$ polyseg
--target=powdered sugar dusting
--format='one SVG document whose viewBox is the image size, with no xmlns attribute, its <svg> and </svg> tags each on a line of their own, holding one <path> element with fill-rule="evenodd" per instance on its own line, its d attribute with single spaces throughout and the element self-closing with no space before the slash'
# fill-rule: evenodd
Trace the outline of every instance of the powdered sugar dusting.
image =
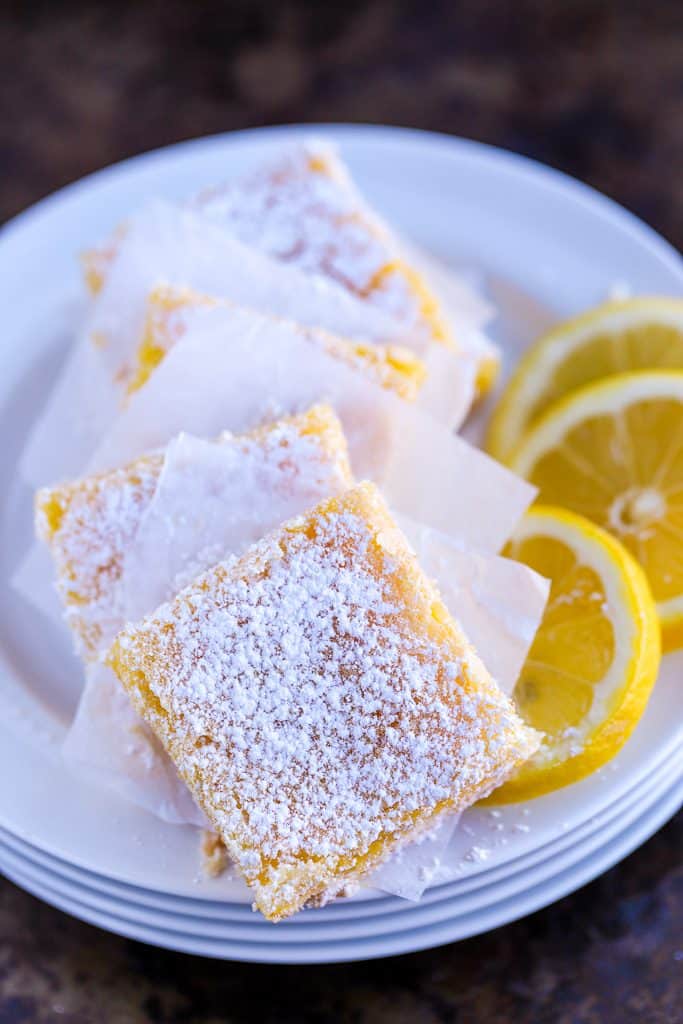
<svg viewBox="0 0 683 1024">
<path fill-rule="evenodd" d="M 213 442 L 184 442 L 191 462 L 181 482 L 195 517 L 207 517 L 208 503 L 222 521 L 222 548 L 213 552 L 199 550 L 202 523 L 188 523 L 189 509 L 178 511 L 175 525 L 166 511 L 164 524 L 148 524 L 156 530 L 155 538 L 146 535 L 147 547 L 159 536 L 162 526 L 177 533 L 173 570 L 187 580 L 229 553 L 240 552 L 256 537 L 316 501 L 347 486 L 351 479 L 346 447 L 339 422 L 328 407 L 318 406 L 299 416 L 277 422 L 241 437 L 226 433 Z M 80 653 L 89 660 L 110 643 L 126 620 L 149 611 L 173 592 L 174 576 L 162 579 L 163 589 L 141 606 L 149 592 L 149 571 L 142 576 L 129 561 L 155 496 L 165 462 L 163 451 L 139 458 L 126 467 L 40 491 L 36 503 L 37 534 L 48 544 L 55 562 L 58 592 Z M 192 495 L 192 462 L 194 456 L 207 493 L 205 507 L 198 507 Z M 178 548 L 182 516 L 185 546 Z"/>
<path fill-rule="evenodd" d="M 366 206 L 332 148 L 317 141 L 284 150 L 268 165 L 260 167 L 242 179 L 204 192 L 194 201 L 193 208 L 228 230 L 242 242 L 260 249 L 271 256 L 295 265 L 301 270 L 330 278 L 351 292 L 403 321 L 419 323 L 422 315 L 420 299 L 396 265 L 400 257 L 399 248 L 387 227 Z"/>
<path fill-rule="evenodd" d="M 339 422 L 328 406 L 316 406 L 294 420 L 283 420 L 243 437 L 223 436 L 217 444 L 182 434 L 167 447 L 164 467 L 154 498 L 147 509 L 134 542 L 127 552 L 123 584 L 126 594 L 125 608 L 128 621 L 136 621 L 170 598 L 202 572 L 231 555 L 239 555 L 270 530 L 329 496 L 340 493 L 353 483 L 345 441 Z"/>
<path fill-rule="evenodd" d="M 161 736 L 185 778 L 255 891 L 263 912 L 276 918 L 371 866 L 417 830 L 427 827 L 444 806 L 463 807 L 497 784 L 536 744 L 532 733 L 525 729 L 453 623 L 443 621 L 443 609 L 372 485 L 363 485 L 265 539 L 234 566 L 217 566 L 137 628 L 129 629 L 118 638 L 110 658 L 140 709 Z"/>
<path fill-rule="evenodd" d="M 154 493 L 163 463 L 163 454 L 155 454 L 138 459 L 128 467 L 39 491 L 36 497 L 36 532 L 49 546 L 56 568 L 56 588 L 64 609 L 65 620 L 73 632 L 76 648 L 86 659 L 92 658 L 102 646 L 110 642 L 124 621 L 121 592 L 119 587 L 124 553 L 133 541 L 142 516 Z"/>
</svg>

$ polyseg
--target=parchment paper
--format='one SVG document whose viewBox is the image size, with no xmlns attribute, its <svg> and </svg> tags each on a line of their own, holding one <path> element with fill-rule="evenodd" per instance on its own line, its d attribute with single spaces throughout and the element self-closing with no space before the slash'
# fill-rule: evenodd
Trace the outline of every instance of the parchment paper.
<svg viewBox="0 0 683 1024">
<path fill-rule="evenodd" d="M 280 415 L 301 411 L 318 401 L 329 401 L 340 417 L 348 440 L 353 471 L 358 479 L 372 479 L 380 485 L 392 507 L 422 523 L 463 538 L 484 552 L 500 550 L 535 493 L 531 486 L 435 422 L 433 418 L 379 386 L 356 369 L 337 360 L 293 324 L 264 317 L 250 310 L 216 308 L 197 311 L 196 327 L 188 330 L 140 390 L 134 393 L 90 461 L 89 471 L 98 471 L 123 464 L 146 451 L 162 446 L 183 430 L 202 437 L 216 436 L 223 428 L 239 433 Z"/>
</svg>

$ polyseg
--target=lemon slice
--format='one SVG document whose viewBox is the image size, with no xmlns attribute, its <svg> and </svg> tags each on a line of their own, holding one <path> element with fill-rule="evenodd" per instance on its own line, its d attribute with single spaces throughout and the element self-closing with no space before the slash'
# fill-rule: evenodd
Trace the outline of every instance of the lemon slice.
<svg viewBox="0 0 683 1024">
<path fill-rule="evenodd" d="M 669 650 L 683 643 L 683 371 L 645 372 L 619 375 L 581 389 L 552 406 L 523 439 L 509 462 L 515 470 L 539 487 L 539 500 L 568 508 L 589 518 L 621 540 L 644 568 L 656 601 L 663 631 L 664 649 Z"/>
<path fill-rule="evenodd" d="M 579 387 L 614 374 L 642 369 L 683 369 L 683 300 L 653 297 L 606 303 L 577 318 L 564 322 L 541 337 L 527 352 L 511 377 L 490 422 L 486 443 L 488 451 L 501 461 L 506 461 L 526 431 L 552 403 Z"/>
<path fill-rule="evenodd" d="M 544 617 L 516 686 L 514 698 L 526 722 L 545 733 L 540 751 L 489 799 L 496 803 L 529 799 L 571 783 L 594 771 L 617 753 L 642 715 L 657 674 L 660 658 L 659 629 L 655 605 L 642 570 L 619 542 L 583 518 L 559 509 L 537 506 L 528 513 L 505 552 L 551 579 L 551 590 Z"/>
</svg>

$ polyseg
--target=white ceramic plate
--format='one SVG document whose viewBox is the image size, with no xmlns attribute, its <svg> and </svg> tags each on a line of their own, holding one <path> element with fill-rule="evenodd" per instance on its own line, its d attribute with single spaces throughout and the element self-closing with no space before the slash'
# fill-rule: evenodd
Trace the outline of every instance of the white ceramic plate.
<svg viewBox="0 0 683 1024">
<path fill-rule="evenodd" d="M 283 929 L 302 925 L 320 940 L 352 923 L 362 929 L 367 928 L 369 917 L 407 915 L 426 906 L 447 901 L 450 907 L 474 896 L 483 906 L 495 901 L 500 883 L 523 891 L 533 877 L 556 870 L 557 857 L 562 856 L 565 865 L 578 856 L 578 845 L 589 841 L 598 846 L 607 828 L 623 828 L 628 816 L 654 799 L 655 789 L 679 777 L 683 747 L 666 752 L 649 773 L 641 777 L 638 784 L 580 826 L 541 846 L 535 846 L 529 852 L 490 869 L 463 876 L 456 881 L 431 888 L 417 905 L 390 896 L 365 902 L 337 902 L 326 910 L 301 913 L 277 931 L 277 939 L 284 939 Z M 160 911 L 178 915 L 248 925 L 250 929 L 271 930 L 269 925 L 258 915 L 253 915 L 247 905 L 203 898 L 191 898 L 129 885 L 87 870 L 44 852 L 5 830 L 0 830 L 0 842 L 11 848 L 16 854 L 84 888 L 146 911 Z M 490 818 L 488 835 L 495 841 L 507 843 L 510 839 L 504 827 L 499 832 L 500 818 Z"/>
<path fill-rule="evenodd" d="M 586 847 L 567 869 L 559 862 L 555 872 L 547 871 L 541 879 L 527 879 L 524 888 L 509 894 L 501 893 L 499 899 L 460 913 L 446 900 L 436 905 L 437 913 L 393 916 L 355 935 L 343 927 L 333 929 L 325 943 L 308 929 L 299 930 L 293 941 L 277 944 L 255 938 L 245 927 L 229 922 L 222 928 L 213 921 L 189 919 L 183 916 L 163 915 L 110 900 L 36 866 L 0 844 L 0 869 L 19 885 L 62 910 L 118 934 L 171 949 L 222 958 L 276 963 L 317 963 L 372 958 L 421 949 L 471 936 L 504 924 L 553 902 L 596 877 L 641 844 L 682 805 L 683 783 L 679 776 L 675 782 L 654 787 L 645 812 L 627 817 L 623 827 L 604 834 L 599 844 L 578 844 Z"/>
<path fill-rule="evenodd" d="M 59 756 L 59 744 L 77 696 L 78 667 L 68 651 L 68 640 L 27 608 L 8 588 L 7 580 L 26 547 L 31 530 L 29 494 L 16 482 L 15 461 L 68 342 L 74 297 L 80 288 L 75 255 L 151 195 L 179 197 L 240 170 L 291 135 L 333 134 L 365 193 L 406 235 L 444 257 L 481 273 L 501 313 L 495 330 L 507 353 L 518 353 L 542 325 L 601 300 L 617 281 L 637 292 L 683 293 L 683 272 L 679 257 L 665 242 L 616 205 L 568 178 L 512 155 L 467 142 L 405 130 L 376 128 L 258 130 L 184 144 L 110 168 L 56 194 L 20 216 L 0 234 L 0 268 L 6 318 L 0 352 L 0 421 L 6 448 L 0 477 L 7 499 L 0 527 L 0 688 L 6 713 L 0 725 L 0 826 L 43 850 L 90 871 L 136 886 L 206 901 L 227 900 L 238 913 L 247 913 L 248 893 L 237 881 L 198 882 L 194 832 L 167 826 L 67 772 Z M 520 807 L 504 811 L 505 844 L 490 844 L 490 821 L 482 811 L 470 811 L 461 851 L 465 873 L 486 875 L 491 870 L 514 873 L 516 859 L 537 853 L 604 812 L 675 751 L 679 761 L 683 728 L 670 713 L 683 656 L 668 658 L 645 718 L 618 759 L 591 779 L 531 804 L 527 818 Z M 370 912 L 369 893 L 318 912 L 318 922 L 350 920 Z M 469 862 L 465 854 L 483 841 L 491 847 L 487 861 Z M 271 930 L 275 943 L 283 928 Z"/>
<path fill-rule="evenodd" d="M 607 810 L 556 841 L 514 862 L 471 878 L 433 888 L 420 902 L 411 904 L 395 899 L 378 900 L 349 908 L 356 912 L 341 919 L 314 913 L 299 915 L 280 930 L 285 941 L 292 939 L 294 933 L 305 933 L 320 942 L 339 937 L 340 928 L 348 936 L 350 929 L 363 936 L 370 930 L 370 918 L 375 919 L 371 927 L 377 927 L 377 919 L 394 922 L 401 914 L 401 928 L 406 928 L 410 919 L 429 913 L 448 914 L 449 918 L 493 905 L 504 893 L 506 898 L 564 870 L 586 855 L 587 849 L 599 849 L 614 835 L 623 830 L 656 799 L 658 793 L 671 786 L 680 775 L 678 763 L 682 751 L 675 751 L 675 757 L 664 760 L 657 769 L 643 778 L 637 787 L 612 804 Z M 233 904 L 183 898 L 124 885 L 52 857 L 5 831 L 0 831 L 0 847 L 22 860 L 27 868 L 34 867 L 64 881 L 72 893 L 79 891 L 86 900 L 90 896 L 112 908 L 127 907 L 128 913 L 142 920 L 185 920 L 188 930 L 208 928 L 208 935 L 216 921 L 221 928 L 247 925 L 246 932 L 256 939 L 272 929 L 261 917 Z"/>
</svg>

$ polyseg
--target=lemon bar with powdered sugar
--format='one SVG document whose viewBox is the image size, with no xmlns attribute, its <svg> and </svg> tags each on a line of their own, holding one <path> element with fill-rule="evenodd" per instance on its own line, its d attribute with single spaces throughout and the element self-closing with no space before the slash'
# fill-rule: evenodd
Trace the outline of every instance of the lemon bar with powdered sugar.
<svg viewBox="0 0 683 1024">
<path fill-rule="evenodd" d="M 364 483 L 296 518 L 250 548 L 240 559 L 216 565 L 149 617 L 119 634 L 107 657 L 140 714 L 151 725 L 253 891 L 257 908 L 272 921 L 291 915 L 307 903 L 334 897 L 398 848 L 432 827 L 446 810 L 460 811 L 494 789 L 537 748 L 538 740 L 494 682 L 426 576 L 374 485 Z"/>
<path fill-rule="evenodd" d="M 287 147 L 239 179 L 207 189 L 187 205 L 224 228 L 234 237 L 302 270 L 327 277 L 363 301 L 379 307 L 406 324 L 413 324 L 427 339 L 454 346 L 448 326 L 443 319 L 437 299 L 419 273 L 403 260 L 389 228 L 364 204 L 347 171 L 332 147 L 316 142 Z M 86 252 L 83 258 L 86 281 L 93 292 L 100 291 L 126 229 L 123 224 L 108 241 Z"/>
<path fill-rule="evenodd" d="M 124 562 L 155 493 L 165 459 L 164 449 L 138 458 L 124 467 L 39 490 L 36 496 L 36 532 L 50 550 L 56 570 L 57 589 L 78 650 L 86 660 L 93 660 L 104 646 L 108 646 L 125 621 L 123 595 L 118 584 L 124 568 Z M 349 486 L 352 481 L 346 441 L 339 421 L 329 405 L 318 405 L 299 415 L 268 424 L 244 435 L 222 434 L 213 442 L 224 450 L 228 470 L 232 475 L 246 515 L 253 514 L 255 502 L 268 506 L 257 519 L 274 527 L 281 519 Z M 294 506 L 279 520 L 268 510 L 283 506 L 285 498 L 294 500 Z M 234 511 L 226 508 L 226 516 Z"/>
</svg>

